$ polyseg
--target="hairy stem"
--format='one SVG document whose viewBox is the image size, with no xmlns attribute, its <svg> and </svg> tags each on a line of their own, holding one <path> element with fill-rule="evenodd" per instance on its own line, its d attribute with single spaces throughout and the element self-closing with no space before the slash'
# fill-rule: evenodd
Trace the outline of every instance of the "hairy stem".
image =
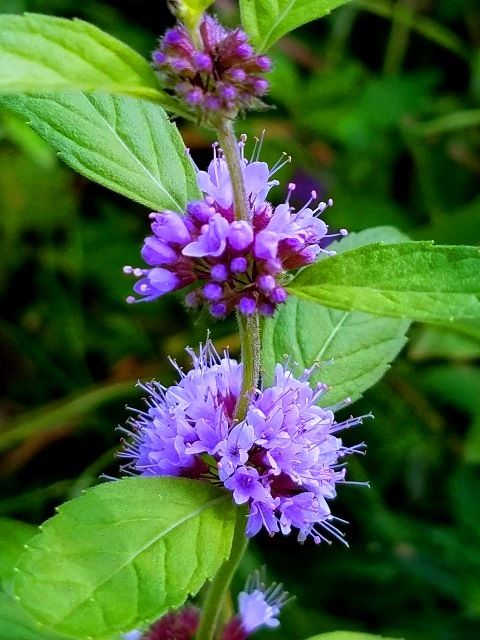
<svg viewBox="0 0 480 640">
<path fill-rule="evenodd" d="M 243 420 L 247 411 L 251 392 L 255 390 L 259 379 L 261 357 L 260 338 L 260 324 L 258 312 L 246 318 L 238 314 L 241 345 L 242 361 L 244 368 L 244 372 L 241 392 L 236 406 L 235 416 L 238 421 Z M 250 221 L 250 212 L 245 189 L 240 155 L 237 142 L 231 120 L 223 120 L 218 129 L 218 136 L 230 174 L 234 197 L 235 219 L 240 220 Z"/>
<path fill-rule="evenodd" d="M 236 220 L 250 221 L 250 214 L 246 194 L 241 163 L 241 159 L 232 123 L 230 120 L 223 120 L 218 129 L 218 137 L 229 171 L 233 188 L 235 215 Z"/>
<path fill-rule="evenodd" d="M 237 420 L 240 421 L 245 418 L 248 408 L 252 392 L 256 389 L 260 372 L 261 358 L 260 327 L 259 316 L 257 312 L 251 316 L 245 317 L 238 313 L 238 321 L 240 333 L 242 364 L 244 368 L 241 393 L 238 399 L 235 414 Z"/>
<path fill-rule="evenodd" d="M 199 629 L 196 636 L 197 640 L 213 640 L 215 637 L 221 614 L 229 589 L 234 574 L 239 565 L 248 544 L 248 540 L 245 535 L 245 524 L 244 509 L 239 509 L 237 514 L 234 537 L 229 558 L 226 560 L 210 584 L 203 606 Z"/>
</svg>

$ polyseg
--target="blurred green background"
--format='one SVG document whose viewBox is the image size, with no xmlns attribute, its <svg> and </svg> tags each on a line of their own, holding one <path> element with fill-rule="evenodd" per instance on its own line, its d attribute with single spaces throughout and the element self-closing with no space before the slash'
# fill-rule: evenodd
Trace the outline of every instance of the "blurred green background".
<svg viewBox="0 0 480 640">
<path fill-rule="evenodd" d="M 97 481 L 101 473 L 117 474 L 118 425 L 127 419 L 126 403 L 140 405 L 134 381 L 155 376 L 168 383 L 174 377 L 165 355 L 184 361 L 183 346 L 203 340 L 208 326 L 219 345 L 239 349 L 233 323 L 213 323 L 188 315 L 175 295 L 153 304 L 127 306 L 124 302 L 132 283 L 121 272 L 123 264 L 139 264 L 139 250 L 147 228 L 147 210 L 75 175 L 17 118 L 5 111 L 0 112 L 0 277 L 2 310 L 0 324 L 0 514 L 36 523 L 53 514 L 54 506 Z M 440 243 L 478 244 L 480 237 L 480 6 L 477 0 L 357 0 L 282 40 L 273 51 L 275 67 L 268 101 L 276 107 L 250 116 L 237 127 L 251 136 L 267 130 L 263 159 L 274 160 L 284 150 L 294 158 L 278 177 L 284 184 L 295 179 L 299 199 L 313 188 L 336 201 L 327 218 L 333 228 L 361 229 L 378 224 L 396 225 L 416 239 L 433 239 Z M 281 629 L 261 637 L 294 640 L 338 628 L 370 631 L 415 640 L 464 640 L 480 638 L 480 373 L 476 366 L 480 353 L 480 323 L 469 322 L 450 327 L 412 326 L 408 346 L 383 380 L 355 405 L 355 413 L 374 412 L 376 420 L 365 423 L 360 437 L 368 443 L 368 456 L 350 462 L 351 478 L 371 481 L 372 488 L 344 487 L 334 506 L 335 513 L 348 520 L 349 547 L 298 545 L 294 539 L 259 537 L 251 547 L 243 572 L 262 564 L 297 597 L 285 612 Z M 163 2 L 116 0 L 0 0 L 0 12 L 16 13 L 27 10 L 89 20 L 148 56 L 157 36 L 173 21 Z M 210 133 L 179 123 L 199 165 L 210 160 Z M 237 3 L 222 0 L 214 8 L 226 23 L 237 23 Z M 286 189 L 275 188 L 273 198 L 282 202 Z"/>
</svg>

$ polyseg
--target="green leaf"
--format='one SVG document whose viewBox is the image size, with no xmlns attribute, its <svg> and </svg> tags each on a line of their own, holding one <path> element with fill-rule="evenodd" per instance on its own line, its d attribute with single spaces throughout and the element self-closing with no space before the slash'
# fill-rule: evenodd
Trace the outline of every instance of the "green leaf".
<svg viewBox="0 0 480 640">
<path fill-rule="evenodd" d="M 178 478 L 145 478 L 137 477 L 107 483 L 86 491 L 84 495 L 60 507 L 58 515 L 44 524 L 41 534 L 33 538 L 19 563 L 14 586 L 21 603 L 37 620 L 53 630 L 85 640 L 90 637 L 100 640 L 118 632 L 125 632 L 159 617 L 169 609 L 180 606 L 190 594 L 196 593 L 207 579 L 213 577 L 230 551 L 235 522 L 236 510 L 228 493 L 208 483 Z"/>
<path fill-rule="evenodd" d="M 263 367 L 269 376 L 273 371 L 276 363 L 284 361 L 287 354 L 301 369 L 311 367 L 314 362 L 322 364 L 311 380 L 325 382 L 332 388 L 322 399 L 322 403 L 334 404 L 348 397 L 355 400 L 378 381 L 403 346 L 406 340 L 405 334 L 410 324 L 409 320 L 377 317 L 360 312 L 336 311 L 311 302 L 292 297 L 278 311 L 274 317 L 265 321 L 263 335 Z M 351 234 L 333 246 L 339 252 L 364 245 L 382 238 L 387 242 L 402 242 L 406 236 L 392 227 L 378 227 Z"/>
<path fill-rule="evenodd" d="M 101 184 L 154 210 L 169 209 L 182 212 L 186 202 L 199 196 L 193 168 L 185 152 L 185 148 L 178 130 L 160 107 L 151 103 L 127 97 L 96 94 L 69 93 L 56 95 L 8 96 L 0 97 L 0 104 L 11 109 L 27 119 L 34 130 L 57 149 L 61 158 L 74 169 L 88 178 Z"/>
<path fill-rule="evenodd" d="M 214 0 L 173 0 L 174 13 L 178 18 L 188 26 L 188 28 L 192 30 L 196 28 L 202 15 L 209 6 L 213 4 Z"/>
<path fill-rule="evenodd" d="M 354 309 L 383 316 L 400 317 L 427 322 L 439 322 L 480 317 L 480 249 L 476 247 L 460 246 L 436 246 L 429 242 L 406 242 L 391 245 L 373 244 L 321 260 L 315 264 L 302 270 L 289 285 L 288 290 L 298 297 L 339 309 L 350 310 Z"/>
<path fill-rule="evenodd" d="M 10 595 L 6 594 L 0 593 L 0 622 L 1 636 L 2 640 L 65 640 L 65 637 L 45 629 L 38 623 L 25 611 L 21 607 Z"/>
<path fill-rule="evenodd" d="M 94 26 L 78 19 L 72 20 L 38 14 L 12 15 L 0 15 L 0 93 L 53 93 L 77 90 L 88 92 L 102 91 L 147 99 L 172 106 L 172 99 L 160 89 L 158 80 L 149 63 L 130 47 Z"/>
<path fill-rule="evenodd" d="M 1 542 L 0 549 L 0 584 L 6 586 L 13 576 L 14 570 L 20 556 L 23 552 L 25 543 L 35 535 L 38 531 L 37 527 L 32 525 L 11 519 L 5 518 L 0 518 L 0 538 Z"/>
<path fill-rule="evenodd" d="M 389 638 L 381 636 L 358 632 L 344 631 L 335 631 L 337 632 L 332 632 L 318 635 L 308 639 L 309 640 L 399 640 L 397 639 Z"/>
<path fill-rule="evenodd" d="M 324 16 L 337 7 L 350 0 L 240 0 L 241 17 L 243 26 L 259 52 L 267 50 L 280 38 L 289 32 L 306 23 Z"/>
</svg>

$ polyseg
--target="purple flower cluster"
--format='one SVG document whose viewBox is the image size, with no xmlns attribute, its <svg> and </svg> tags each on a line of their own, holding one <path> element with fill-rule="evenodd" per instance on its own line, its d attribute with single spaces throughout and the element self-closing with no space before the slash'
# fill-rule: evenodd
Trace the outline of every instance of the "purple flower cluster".
<svg viewBox="0 0 480 640">
<path fill-rule="evenodd" d="M 235 503 L 248 505 L 247 536 L 253 536 L 263 527 L 272 535 L 280 531 L 286 535 L 293 529 L 298 530 L 298 541 L 311 537 L 318 544 L 329 534 L 341 538 L 335 526 L 327 501 L 335 497 L 337 484 L 345 482 L 344 458 L 347 454 L 363 452 L 364 444 L 346 448 L 337 434 L 341 430 L 361 423 L 364 416 L 337 423 L 333 411 L 336 407 L 322 408 L 315 404 L 328 389 L 326 385 L 319 384 L 314 388 L 308 383 L 313 370 L 307 370 L 299 379 L 281 365 L 276 365 L 274 386 L 256 390 L 252 397 L 245 419 L 239 422 L 235 421 L 235 409 L 241 388 L 243 367 L 225 352 L 221 358 L 209 342 L 197 354 L 189 350 L 194 366 L 187 374 L 180 371 L 180 383 L 167 388 L 154 381 L 141 386 L 149 393 L 147 411 L 139 411 L 130 422 L 129 441 L 120 455 L 130 460 L 123 470 L 148 476 L 165 475 L 207 479 L 224 486 L 232 492 Z"/>
<path fill-rule="evenodd" d="M 268 588 L 263 583 L 258 572 L 248 579 L 245 590 L 238 595 L 238 615 L 233 617 L 226 626 L 222 635 L 222 640 L 245 640 L 253 633 L 262 627 L 277 628 L 280 624 L 278 617 L 282 607 L 288 602 L 288 593 L 284 592 L 281 584 L 278 585 L 274 583 Z"/>
<path fill-rule="evenodd" d="M 214 317 L 221 318 L 236 309 L 247 316 L 257 312 L 267 316 L 273 314 L 277 305 L 286 301 L 287 293 L 283 285 L 287 271 L 312 263 L 320 252 L 334 254 L 321 248 L 320 244 L 327 236 L 327 226 L 319 216 L 333 202 L 322 202 L 311 209 L 311 205 L 317 194 L 313 191 L 310 200 L 299 210 L 294 212 L 288 201 L 296 185 L 290 184 L 286 201 L 274 208 L 266 199 L 271 187 L 279 183 L 271 178 L 289 159 L 282 159 L 270 169 L 266 163 L 258 161 L 258 149 L 254 150 L 252 160 L 247 160 L 244 155 L 245 136 L 238 143 L 250 217 L 248 221 L 235 219 L 233 191 L 228 168 L 220 150 L 214 144 L 214 157 L 207 171 L 197 171 L 197 181 L 205 199 L 189 202 L 184 218 L 169 210 L 151 214 L 152 235 L 146 238 L 141 255 L 150 268 L 145 269 L 125 267 L 124 272 L 140 278 L 133 288 L 140 298 L 128 297 L 129 302 L 153 300 L 167 293 L 198 281 L 203 284 L 186 295 L 186 305 L 193 308 L 205 305 Z M 338 235 L 346 235 L 346 231 L 342 229 Z"/>
<path fill-rule="evenodd" d="M 261 75 L 271 69 L 271 60 L 265 55 L 255 55 L 246 35 L 241 29 L 229 30 L 219 24 L 215 18 L 205 15 L 199 26 L 199 45 L 195 43 L 187 29 L 181 23 L 167 31 L 160 41 L 159 46 L 152 55 L 154 65 L 160 72 L 166 85 L 194 111 L 200 114 L 215 114 L 220 113 L 232 118 L 241 109 L 252 107 L 268 91 L 268 83 Z"/>
</svg>

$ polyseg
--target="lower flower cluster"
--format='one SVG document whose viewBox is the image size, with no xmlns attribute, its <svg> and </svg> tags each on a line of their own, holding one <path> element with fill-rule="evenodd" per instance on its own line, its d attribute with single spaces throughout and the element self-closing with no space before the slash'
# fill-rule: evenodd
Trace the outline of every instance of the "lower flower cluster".
<svg viewBox="0 0 480 640">
<path fill-rule="evenodd" d="M 345 447 L 337 434 L 343 429 L 360 424 L 366 415 L 337 423 L 333 411 L 336 407 L 322 408 L 316 404 L 329 388 L 319 383 L 313 388 L 309 383 L 313 368 L 297 379 L 289 369 L 277 364 L 272 386 L 256 390 L 252 395 L 246 417 L 238 422 L 235 417 L 235 408 L 241 391 L 243 367 L 225 352 L 221 357 L 208 341 L 197 353 L 189 350 L 194 367 L 186 374 L 179 369 L 180 382 L 167 388 L 155 381 L 142 386 L 148 394 L 146 411 L 138 411 L 130 421 L 129 437 L 120 455 L 129 460 L 123 468 L 126 472 L 152 476 L 160 475 L 181 476 L 209 480 L 230 490 L 236 503 L 248 505 L 247 536 L 253 536 L 263 528 L 272 535 L 278 532 L 286 534 L 297 529 L 298 540 L 303 541 L 310 537 L 317 543 L 332 536 L 343 539 L 335 525 L 336 517 L 332 516 L 328 503 L 336 494 L 336 485 L 345 481 L 344 459 L 348 454 L 363 452 L 364 444 Z"/>
<path fill-rule="evenodd" d="M 282 585 L 274 583 L 267 588 L 263 581 L 259 572 L 255 572 L 247 581 L 244 591 L 240 592 L 238 596 L 238 613 L 227 622 L 221 631 L 221 640 L 246 640 L 253 633 L 261 628 L 277 628 L 280 624 L 278 618 L 282 608 L 288 601 L 288 593 L 284 591 Z M 167 614 L 154 623 L 146 632 L 134 631 L 123 636 L 123 640 L 193 640 L 198 630 L 200 621 L 200 610 L 196 607 L 189 604 L 178 610 Z"/>
</svg>

